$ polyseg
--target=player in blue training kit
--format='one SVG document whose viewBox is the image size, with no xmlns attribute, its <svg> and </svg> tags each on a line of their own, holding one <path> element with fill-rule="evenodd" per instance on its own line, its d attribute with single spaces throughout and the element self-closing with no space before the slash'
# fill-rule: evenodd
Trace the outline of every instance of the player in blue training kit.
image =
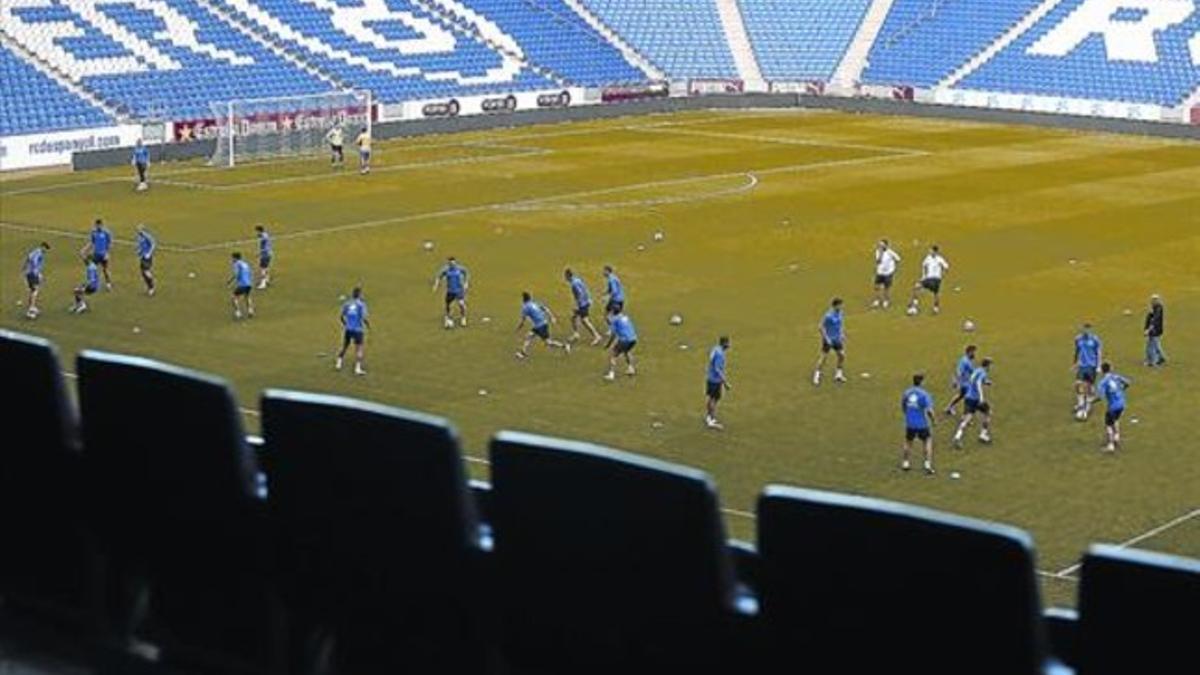
<svg viewBox="0 0 1200 675">
<path fill-rule="evenodd" d="M 362 298 L 362 287 L 356 287 L 352 290 L 351 297 L 341 307 L 340 320 L 343 327 L 343 342 L 335 363 L 335 370 L 341 370 L 346 352 L 351 343 L 355 343 L 355 365 L 354 374 L 359 375 L 365 375 L 364 362 L 365 338 L 365 331 L 369 326 L 367 305 Z"/>
<path fill-rule="evenodd" d="M 974 361 L 977 349 L 976 345 L 971 344 L 966 347 L 963 354 L 956 364 L 951 384 L 952 389 L 955 393 L 945 410 L 946 416 L 953 416 L 955 412 L 955 407 L 960 401 L 964 400 L 969 386 L 970 377 L 975 368 Z"/>
<path fill-rule="evenodd" d="M 94 294 L 99 290 L 100 282 L 98 267 L 94 259 L 85 257 L 84 259 L 85 269 L 85 277 L 83 283 L 74 289 L 74 304 L 71 309 L 72 313 L 83 313 L 89 309 L 84 297 L 90 295 Z"/>
<path fill-rule="evenodd" d="M 153 272 L 153 256 L 157 247 L 156 241 L 144 225 L 140 224 L 137 227 L 136 241 L 140 272 L 147 289 L 147 295 L 153 296 L 156 290 L 155 279 Z"/>
<path fill-rule="evenodd" d="M 37 303 L 40 287 L 44 280 L 45 252 L 51 250 L 48 242 L 43 241 L 28 253 L 23 267 L 23 271 L 28 289 L 28 295 L 26 317 L 30 319 L 36 319 L 40 312 Z"/>
<path fill-rule="evenodd" d="M 435 277 L 433 287 L 434 293 L 438 290 L 441 280 L 445 278 L 446 284 L 444 319 L 444 325 L 447 330 L 454 327 L 454 321 L 451 315 L 452 307 L 457 302 L 460 312 L 460 326 L 467 327 L 467 308 L 465 296 L 469 286 L 468 272 L 466 268 L 460 265 L 454 256 L 450 256 Z"/>
<path fill-rule="evenodd" d="M 630 318 L 622 312 L 610 317 L 610 336 L 604 348 L 611 348 L 608 371 L 603 378 L 612 382 L 615 378 L 616 363 L 619 357 L 624 356 L 627 363 L 626 375 L 633 377 L 636 373 L 634 361 L 631 353 L 636 345 L 638 340 L 635 328 Z"/>
<path fill-rule="evenodd" d="M 933 466 L 933 443 L 931 429 L 934 424 L 934 399 L 922 386 L 925 375 L 917 373 L 912 378 L 912 386 L 905 390 L 901 398 L 901 408 L 905 421 L 905 441 L 902 451 L 901 469 L 907 472 L 910 468 L 910 457 L 913 440 L 920 439 L 924 447 L 924 473 L 931 475 L 935 473 Z"/>
<path fill-rule="evenodd" d="M 724 391 L 732 388 L 727 375 L 727 353 L 731 345 L 729 336 L 721 336 L 717 344 L 710 352 L 706 370 L 706 405 L 705 426 L 710 429 L 721 430 L 725 427 L 716 418 L 717 407 Z"/>
<path fill-rule="evenodd" d="M 1125 391 L 1131 384 L 1130 380 L 1112 371 L 1111 363 L 1103 362 L 1100 368 L 1102 375 L 1098 388 L 1106 403 L 1105 425 L 1106 441 L 1105 450 L 1109 452 L 1115 451 L 1121 442 L 1119 421 L 1126 406 L 1126 398 Z"/>
<path fill-rule="evenodd" d="M 621 281 L 611 266 L 607 265 L 603 267 L 603 274 L 605 279 L 606 289 L 604 296 L 606 299 L 606 314 L 610 315 L 614 315 L 623 311 L 626 300 L 625 290 Z"/>
<path fill-rule="evenodd" d="M 82 254 L 90 259 L 100 267 L 103 273 L 107 290 L 113 290 L 109 270 L 109 259 L 113 241 L 112 233 L 103 223 L 101 219 L 97 218 L 94 223 L 93 229 L 89 234 L 89 243 L 85 245 Z"/>
<path fill-rule="evenodd" d="M 986 388 L 991 386 L 990 369 L 993 360 L 985 357 L 977 368 L 972 371 L 964 398 L 964 413 L 953 438 L 953 443 L 956 448 L 961 448 L 963 434 L 978 413 L 981 417 L 981 429 L 978 440 L 983 443 L 991 443 L 990 427 L 992 413 L 990 404 L 987 400 L 986 393 Z"/>
<path fill-rule="evenodd" d="M 590 308 L 592 303 L 589 289 L 581 277 L 575 275 L 570 268 L 565 268 L 564 277 L 570 287 L 575 305 L 572 315 L 572 328 L 573 332 L 570 338 L 572 342 L 580 339 L 579 328 L 580 323 L 586 327 L 593 336 L 592 345 L 598 345 L 603 339 L 590 320 Z"/>
<path fill-rule="evenodd" d="M 232 302 L 235 320 L 242 317 L 241 301 L 244 297 L 246 317 L 254 317 L 254 309 L 251 294 L 253 287 L 253 272 L 249 263 L 244 260 L 240 252 L 235 252 L 231 254 L 232 260 L 232 276 L 226 285 L 233 285 Z"/>
<path fill-rule="evenodd" d="M 1091 323 L 1084 323 L 1081 332 L 1074 338 L 1074 357 L 1072 369 L 1075 373 L 1075 381 L 1076 403 L 1073 411 L 1077 420 L 1085 420 L 1090 412 L 1091 404 L 1096 401 L 1095 386 L 1097 379 L 1097 370 L 1100 366 L 1102 353 L 1102 341 L 1093 333 Z"/>
<path fill-rule="evenodd" d="M 819 385 L 826 360 L 830 351 L 836 352 L 837 362 L 834 378 L 835 382 L 842 383 L 847 382 L 844 374 L 845 352 L 845 339 L 843 307 L 843 302 L 841 298 L 833 298 L 830 309 L 825 313 L 819 326 L 819 330 L 821 337 L 821 352 L 815 367 L 812 381 L 814 386 Z"/>
<path fill-rule="evenodd" d="M 137 190 L 142 191 L 148 189 L 148 184 L 147 175 L 149 164 L 149 149 L 144 144 L 142 140 L 138 139 L 132 152 L 131 163 L 135 168 L 138 177 Z"/>
<path fill-rule="evenodd" d="M 259 256 L 259 278 L 258 289 L 266 289 L 270 281 L 270 268 L 273 258 L 273 241 L 270 235 L 261 224 L 255 227 Z"/>
<path fill-rule="evenodd" d="M 535 337 L 542 340 L 547 347 L 556 348 L 562 348 L 568 355 L 571 350 L 570 344 L 550 338 L 549 323 L 556 320 L 552 311 L 544 305 L 532 299 L 531 293 L 522 292 L 522 301 L 521 318 L 516 330 L 518 334 L 528 320 L 532 326 L 521 347 L 516 353 L 517 359 L 524 359 L 529 356 L 528 350 L 530 345 Z"/>
</svg>

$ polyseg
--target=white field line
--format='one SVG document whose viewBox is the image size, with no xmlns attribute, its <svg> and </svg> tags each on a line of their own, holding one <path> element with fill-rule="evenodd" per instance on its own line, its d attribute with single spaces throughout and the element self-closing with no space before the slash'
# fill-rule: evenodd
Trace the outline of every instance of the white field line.
<svg viewBox="0 0 1200 675">
<path fill-rule="evenodd" d="M 794 117 L 799 114 L 811 114 L 825 111 L 770 109 L 750 109 L 743 111 L 729 111 L 717 109 L 705 112 L 721 114 L 719 118 L 703 118 L 657 122 L 649 122 L 645 124 L 576 128 L 518 134 L 501 133 L 483 137 L 477 140 L 449 143 L 428 143 L 409 145 L 384 143 L 385 152 L 390 153 L 424 149 L 437 149 L 471 147 L 481 147 L 527 151 L 549 151 L 550 149 L 510 144 L 554 138 L 592 135 L 625 131 L 638 131 L 666 126 L 675 127 L 720 123 L 740 119 L 762 119 Z M 131 178 L 117 177 L 105 177 L 92 180 L 82 180 L 13 190 L 3 189 L 7 181 L 0 181 L 0 195 L 9 196 L 33 194 L 113 183 L 134 182 Z M 175 185 L 160 179 L 193 174 L 228 171 L 222 167 L 201 166 L 166 170 L 152 169 L 152 182 Z M 242 166 L 265 165 L 298 161 L 294 159 L 278 160 L 273 159 L 251 162 Z M 836 142 L 825 143 L 813 141 L 811 146 L 831 145 Z M 321 174 L 324 179 L 337 176 Z"/>
<path fill-rule="evenodd" d="M 878 152 L 887 152 L 915 156 L 932 154 L 919 149 L 851 143 L 832 141 L 746 134 L 730 132 L 707 131 L 691 129 L 676 129 L 674 123 L 666 122 L 656 125 L 644 125 L 630 130 L 647 132 L 760 142 L 777 144 L 864 150 Z"/>
<path fill-rule="evenodd" d="M 222 192 L 243 190 L 267 186 L 317 181 L 360 176 L 352 167 L 335 173 L 311 174 L 226 184 L 201 183 L 184 181 L 160 180 L 156 182 L 187 188 Z M 372 174 L 479 163 L 508 160 L 515 158 L 553 154 L 554 151 L 546 149 L 524 148 L 519 151 L 493 155 L 487 155 L 382 166 L 370 169 Z"/>
<path fill-rule="evenodd" d="M 1122 549 L 1130 547 L 1160 534 L 1194 518 L 1200 516 L 1200 507 L 1189 512 L 1120 543 L 1116 547 Z M 1056 577 L 1070 575 L 1081 568 L 1082 562 L 1064 568 L 1055 573 Z"/>
<path fill-rule="evenodd" d="M 90 235 L 77 231 L 71 231 L 41 226 L 32 226 L 0 221 L 0 229 L 4 229 L 42 235 L 83 240 L 88 240 Z M 180 247 L 163 244 L 157 244 L 157 250 L 179 253 L 186 253 L 190 250 L 185 247 Z M 137 242 L 120 238 L 114 238 L 113 242 L 119 245 L 135 247 Z"/>
<path fill-rule="evenodd" d="M 760 183 L 759 178 L 753 173 L 748 172 L 741 174 L 744 181 L 736 187 L 722 189 L 691 195 L 685 195 L 670 197 L 651 198 L 618 202 L 586 204 L 575 204 L 571 203 L 557 204 L 553 202 L 548 202 L 523 206 L 507 207 L 503 210 L 524 211 L 549 210 L 557 209 L 585 211 L 632 207 L 656 206 L 668 204 L 693 202 L 733 195 L 751 191 Z"/>
<path fill-rule="evenodd" d="M 752 175 L 758 177 L 775 174 L 810 171 L 835 167 L 861 165 L 909 159 L 918 155 L 907 155 L 896 154 L 782 166 L 769 169 L 716 173 L 677 179 L 644 182 L 593 190 L 565 193 L 540 198 L 492 203 L 420 213 L 277 235 L 273 238 L 277 241 L 308 238 L 416 221 L 435 219 L 488 211 L 527 210 L 529 206 L 556 202 L 562 200 L 584 198 L 660 186 L 685 184 L 708 180 Z M 185 252 L 199 252 L 224 249 L 235 246 L 253 243 L 254 239 L 239 239 L 188 247 Z"/>
</svg>

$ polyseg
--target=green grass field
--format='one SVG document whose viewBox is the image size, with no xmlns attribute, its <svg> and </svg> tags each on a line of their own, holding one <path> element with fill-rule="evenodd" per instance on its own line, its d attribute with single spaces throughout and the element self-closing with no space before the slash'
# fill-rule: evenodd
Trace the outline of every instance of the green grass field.
<svg viewBox="0 0 1200 675">
<path fill-rule="evenodd" d="M 753 540 L 754 496 L 770 481 L 874 495 L 1014 524 L 1034 533 L 1049 604 L 1072 604 L 1072 566 L 1088 542 L 1108 541 L 1200 557 L 1200 478 L 1193 427 L 1200 408 L 1200 144 L 986 124 L 812 112 L 682 113 L 378 143 L 375 173 L 332 172 L 321 158 L 213 171 L 199 163 L 154 166 L 152 190 L 135 194 L 128 169 L 37 177 L 0 183 L 4 327 L 49 336 L 68 355 L 86 347 L 140 354 L 224 375 L 250 409 L 265 386 L 332 392 L 443 414 L 458 423 L 469 455 L 483 458 L 490 434 L 505 427 L 589 440 L 707 469 L 716 477 L 734 536 Z M 585 347 L 570 355 L 538 349 L 525 363 L 514 359 L 520 292 L 528 289 L 566 318 L 571 298 L 560 274 L 566 264 L 583 273 L 596 296 L 606 262 L 622 275 L 640 336 L 638 377 L 604 383 L 605 356 Z M 914 370 L 926 371 L 941 405 L 954 361 L 967 340 L 994 358 L 995 444 L 951 450 L 949 423 L 937 429 L 938 476 L 900 473 L 898 397 Z M 1099 415 L 1082 425 L 1072 419 L 1071 339 L 1083 319 L 1094 322 L 1117 369 L 1133 379 L 1122 452 L 1103 456 Z M 869 311 L 873 242 L 889 236 L 903 257 L 897 292 L 906 295 L 927 244 L 938 241 L 951 262 L 942 316 Z M 277 238 L 273 287 L 256 295 L 257 319 L 233 322 L 228 303 L 229 251 L 253 252 L 252 225 L 266 222 Z M 69 315 L 70 290 L 83 275 L 76 253 L 95 216 L 103 216 L 123 242 L 114 255 L 115 292 L 97 295 L 88 315 Z M 362 282 L 373 321 L 366 378 L 332 371 L 340 296 Z M 832 295 L 846 297 L 850 383 L 814 388 L 808 380 L 818 346 L 816 323 Z M 725 433 L 702 428 L 704 357 L 719 333 L 731 334 L 730 373 L 735 388 L 722 405 Z M 430 292 L 433 274 L 449 253 L 470 268 L 472 326 L 443 331 L 440 294 Z M 1142 314 L 1151 291 L 1164 294 L 1170 366 L 1152 372 L 1140 366 Z M 24 320 L 21 260 L 44 237 L 52 243 L 39 320 Z M 136 222 L 146 222 L 159 238 L 159 295 L 144 296 L 129 243 Z M 970 336 L 960 329 L 967 316 L 980 327 Z"/>
</svg>

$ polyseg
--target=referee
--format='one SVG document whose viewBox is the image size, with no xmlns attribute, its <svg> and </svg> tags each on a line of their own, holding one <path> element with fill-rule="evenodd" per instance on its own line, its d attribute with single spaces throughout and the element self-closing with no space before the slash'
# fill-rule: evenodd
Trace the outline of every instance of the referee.
<svg viewBox="0 0 1200 675">
<path fill-rule="evenodd" d="M 1164 308 L 1160 296 L 1154 293 L 1150 300 L 1150 307 L 1146 315 L 1144 323 L 1144 333 L 1146 337 L 1145 364 L 1150 367 L 1166 365 L 1166 358 L 1161 344 L 1164 328 Z"/>
</svg>

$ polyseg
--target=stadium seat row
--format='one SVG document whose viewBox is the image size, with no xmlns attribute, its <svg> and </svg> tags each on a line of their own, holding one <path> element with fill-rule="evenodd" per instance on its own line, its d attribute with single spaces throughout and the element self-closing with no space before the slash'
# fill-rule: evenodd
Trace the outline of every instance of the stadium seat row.
<svg viewBox="0 0 1200 675">
<path fill-rule="evenodd" d="M 1079 612 L 1042 615 L 1031 538 L 1017 529 L 874 499 L 780 486 L 767 486 L 757 502 L 757 546 L 727 540 L 715 483 L 701 471 L 591 445 L 503 431 L 490 443 L 490 484 L 469 481 L 456 432 L 444 419 L 333 396 L 274 390 L 261 396 L 262 439 L 246 437 L 233 392 L 221 379 L 140 358 L 88 351 L 77 358 L 78 414 L 52 344 L 38 338 L 3 331 L 0 335 L 0 364 L 18 397 L 8 410 L 28 439 L 0 449 L 0 521 L 5 549 L 0 557 L 0 659 L 32 649 L 97 672 L 270 672 L 569 673 L 756 672 L 780 663 L 839 664 L 837 672 L 1020 673 L 1065 672 L 1063 662 L 1085 673 L 1175 672 L 1194 658 L 1194 628 L 1200 601 L 1200 562 L 1098 545 L 1082 560 Z"/>
</svg>

